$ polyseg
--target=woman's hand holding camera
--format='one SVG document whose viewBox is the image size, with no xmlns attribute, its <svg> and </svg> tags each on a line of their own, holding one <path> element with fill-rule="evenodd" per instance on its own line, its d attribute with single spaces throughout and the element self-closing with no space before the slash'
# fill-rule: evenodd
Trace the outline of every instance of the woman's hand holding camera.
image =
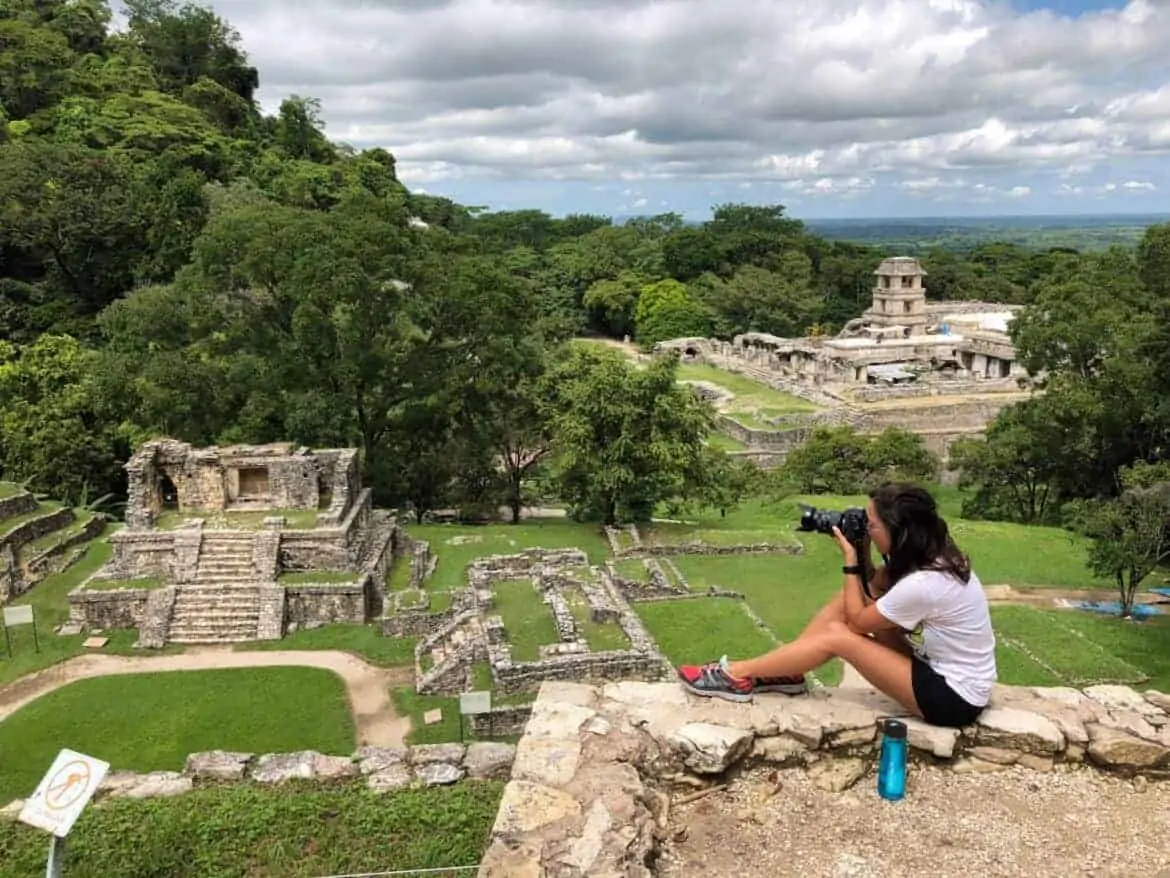
<svg viewBox="0 0 1170 878">
<path fill-rule="evenodd" d="M 853 566 L 859 563 L 857 548 L 847 539 L 838 527 L 833 527 L 832 534 L 841 550 L 843 558 L 843 562 L 845 566 Z M 868 535 L 863 541 L 862 549 L 868 557 L 869 540 Z"/>
</svg>

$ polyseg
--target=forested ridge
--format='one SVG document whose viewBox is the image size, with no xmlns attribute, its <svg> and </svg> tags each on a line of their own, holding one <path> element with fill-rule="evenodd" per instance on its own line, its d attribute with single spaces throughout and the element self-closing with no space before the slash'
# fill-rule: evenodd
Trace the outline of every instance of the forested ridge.
<svg viewBox="0 0 1170 878">
<path fill-rule="evenodd" d="M 358 149 L 326 139 L 317 101 L 292 94 L 267 116 L 254 100 L 261 77 L 229 24 L 205 8 L 163 0 L 127 0 L 128 28 L 114 33 L 108 5 L 100 0 L 0 0 L 0 475 L 76 504 L 124 488 L 121 466 L 137 442 L 162 434 L 201 444 L 287 440 L 314 446 L 359 446 L 378 502 L 423 512 L 449 504 L 468 512 L 518 504 L 545 491 L 570 502 L 576 513 L 608 519 L 639 517 L 663 499 L 732 503 L 745 482 L 726 456 L 704 444 L 711 413 L 675 383 L 670 361 L 635 371 L 617 354 L 561 344 L 582 333 L 633 338 L 642 345 L 681 335 L 832 332 L 867 307 L 882 248 L 821 239 L 778 205 L 719 204 L 701 226 L 669 214 L 614 223 L 609 217 L 486 210 L 408 191 L 386 149 Z M 1117 493 L 1126 465 L 1162 460 L 1170 419 L 1170 226 L 1153 226 L 1138 247 L 1088 254 L 991 243 L 961 254 L 933 250 L 925 259 L 930 297 L 1030 304 L 1014 332 L 1025 363 L 1050 375 L 1047 395 L 1010 410 L 992 429 L 990 444 L 965 449 L 976 512 L 1037 520 L 1060 516 L 1065 501 Z M 1043 487 L 1030 507 L 1015 500 L 1020 477 Z"/>
</svg>

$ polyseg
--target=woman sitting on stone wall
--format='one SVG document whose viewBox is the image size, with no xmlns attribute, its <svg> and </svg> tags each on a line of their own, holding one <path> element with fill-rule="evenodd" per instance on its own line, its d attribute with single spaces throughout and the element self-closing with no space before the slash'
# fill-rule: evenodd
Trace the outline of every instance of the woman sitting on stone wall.
<svg viewBox="0 0 1170 878">
<path fill-rule="evenodd" d="M 995 640 L 985 593 L 968 560 L 955 545 L 930 493 L 914 485 L 888 484 L 872 492 L 867 509 L 868 533 L 861 550 L 877 600 L 870 602 L 864 594 L 857 550 L 837 528 L 833 532 L 843 554 L 843 592 L 820 610 L 796 640 L 759 657 L 734 662 L 724 658 L 705 665 L 677 668 L 684 686 L 694 694 L 750 702 L 756 692 L 805 693 L 805 674 L 837 656 L 852 665 L 869 683 L 891 697 L 915 715 L 935 725 L 957 727 L 972 723 L 987 705 L 996 679 Z M 871 541 L 886 560 L 884 566 L 874 571 L 870 555 Z M 922 647 L 914 647 L 906 637 L 922 624 Z"/>
</svg>

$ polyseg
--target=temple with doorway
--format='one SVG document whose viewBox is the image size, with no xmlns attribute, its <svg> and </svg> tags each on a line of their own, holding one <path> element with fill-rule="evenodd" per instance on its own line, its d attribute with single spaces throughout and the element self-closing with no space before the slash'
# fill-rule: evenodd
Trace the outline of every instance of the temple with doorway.
<svg viewBox="0 0 1170 878">
<path fill-rule="evenodd" d="M 171 439 L 160 439 L 145 443 L 127 463 L 128 487 L 127 522 L 131 529 L 151 528 L 160 516 L 168 512 L 182 513 L 290 511 L 329 511 L 336 520 L 344 516 L 348 506 L 360 489 L 356 450 L 352 449 L 313 450 L 286 443 L 199 448 Z"/>
</svg>

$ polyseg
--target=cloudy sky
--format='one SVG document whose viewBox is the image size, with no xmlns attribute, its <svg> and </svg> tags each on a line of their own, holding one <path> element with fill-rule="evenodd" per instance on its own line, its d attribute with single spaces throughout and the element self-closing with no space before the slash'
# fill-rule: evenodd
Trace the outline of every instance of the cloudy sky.
<svg viewBox="0 0 1170 878">
<path fill-rule="evenodd" d="M 321 99 L 329 137 L 361 146 L 381 145 L 396 153 L 401 178 L 411 187 L 498 209 L 538 206 L 551 212 L 654 213 L 672 209 L 700 219 L 721 201 L 783 202 L 800 218 L 1170 211 L 1170 0 L 366 0 L 211 0 L 211 5 L 237 28 L 261 76 L 261 101 L 270 111 L 290 92 Z"/>
</svg>

